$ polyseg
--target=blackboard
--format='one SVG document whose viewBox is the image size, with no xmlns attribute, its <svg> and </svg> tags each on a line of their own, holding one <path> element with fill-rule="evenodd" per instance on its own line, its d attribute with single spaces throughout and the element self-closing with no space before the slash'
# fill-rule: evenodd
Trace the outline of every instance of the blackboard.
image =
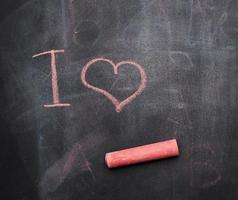
<svg viewBox="0 0 238 200">
<path fill-rule="evenodd" d="M 1 115 L 0 158 L 0 199 L 38 200 L 122 200 L 126 199 L 151 200 L 159 199 L 170 200 L 234 200 L 238 199 L 238 133 L 238 75 L 237 71 L 238 55 L 237 47 L 238 43 L 238 0 L 134 0 L 30 0 L 26 1 L 1 1 L 0 38 Z M 142 67 L 146 75 L 146 85 L 143 91 L 120 111 L 116 113 L 115 106 L 104 95 L 94 91 L 83 84 L 81 78 L 82 71 L 87 63 L 98 58 L 108 59 L 115 64 L 124 61 L 133 61 Z M 180 150 L 180 157 L 110 170 L 106 167 L 104 159 L 105 153 L 121 149 L 172 139 L 177 139 Z M 118 68 L 118 74 L 114 73 L 111 63 L 99 62 L 92 65 L 87 72 L 87 80 L 90 84 L 109 92 L 119 100 L 125 99 L 138 89 L 141 80 L 139 72 L 136 67 L 128 63 Z M 60 102 L 71 105 L 59 107 L 43 107 L 52 103 L 52 85 L 51 54 L 34 57 L 34 55 L 53 50 L 65 51 L 55 54 Z"/>
</svg>

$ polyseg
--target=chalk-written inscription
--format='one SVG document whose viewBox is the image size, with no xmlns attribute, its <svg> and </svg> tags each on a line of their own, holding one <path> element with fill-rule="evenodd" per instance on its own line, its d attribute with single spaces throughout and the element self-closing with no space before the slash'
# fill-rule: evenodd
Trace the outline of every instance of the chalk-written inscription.
<svg viewBox="0 0 238 200">
<path fill-rule="evenodd" d="M 56 58 L 55 54 L 58 53 L 64 53 L 64 50 L 50 50 L 52 51 L 48 51 L 33 55 L 32 57 L 34 58 L 40 56 L 50 54 L 51 56 L 51 62 L 52 84 L 52 90 L 53 100 L 53 104 L 45 105 L 43 106 L 46 107 L 61 107 L 70 106 L 70 104 L 66 103 L 60 103 L 59 93 L 58 80 L 57 75 Z"/>
<path fill-rule="evenodd" d="M 138 64 L 132 61 L 122 61 L 116 64 L 115 64 L 110 60 L 102 58 L 97 58 L 88 62 L 83 68 L 81 74 L 81 79 L 83 84 L 87 87 L 95 91 L 96 92 L 100 93 L 107 97 L 114 105 L 116 109 L 116 112 L 121 112 L 124 106 L 125 106 L 135 99 L 138 95 L 140 95 L 145 88 L 146 84 L 146 76 L 145 72 L 142 67 Z M 118 75 L 118 68 L 123 65 L 127 65 L 126 64 L 134 66 L 139 70 L 141 78 L 140 84 L 137 90 L 130 96 L 121 102 L 111 94 L 108 92 L 100 88 L 94 86 L 88 83 L 86 79 L 86 74 L 88 70 L 93 64 L 97 63 L 98 62 L 106 62 L 112 65 L 114 72 L 114 74 Z"/>
<path fill-rule="evenodd" d="M 83 68 L 81 74 L 81 80 L 84 85 L 89 88 L 95 91 L 96 92 L 100 93 L 107 97 L 114 105 L 116 109 L 116 112 L 121 112 L 123 108 L 124 107 L 134 100 L 136 97 L 142 93 L 146 86 L 146 82 L 147 78 L 146 74 L 143 68 L 137 63 L 133 61 L 128 60 L 124 61 L 122 61 L 116 64 L 111 61 L 111 60 L 103 58 L 95 58 L 88 62 Z M 137 68 L 140 74 L 140 78 L 141 78 L 140 84 L 138 88 L 133 94 L 122 101 L 120 101 L 107 91 L 89 84 L 86 80 L 86 74 L 88 70 L 93 64 L 97 63 L 98 62 L 105 62 L 111 64 L 113 68 L 114 74 L 118 75 L 118 68 L 123 65 L 131 65 Z M 62 107 L 69 106 L 72 104 L 64 103 L 60 103 L 59 92 L 56 62 L 56 58 L 55 54 L 58 53 L 64 53 L 64 50 L 51 50 L 49 51 L 43 52 L 32 56 L 33 58 L 44 55 L 50 54 L 51 56 L 51 62 L 52 82 L 52 86 L 53 104 L 45 105 L 43 106 L 48 108 L 51 107 Z"/>
</svg>

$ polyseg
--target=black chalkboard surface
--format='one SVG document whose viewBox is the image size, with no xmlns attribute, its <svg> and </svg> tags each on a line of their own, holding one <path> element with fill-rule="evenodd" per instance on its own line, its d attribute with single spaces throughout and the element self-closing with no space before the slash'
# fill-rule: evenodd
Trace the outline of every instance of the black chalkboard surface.
<svg viewBox="0 0 238 200">
<path fill-rule="evenodd" d="M 11 1 L 1 1 L 0 38 L 1 116 L 0 131 L 0 199 L 8 200 L 112 200 L 136 199 L 141 200 L 212 200 L 234 200 L 238 199 L 238 79 L 237 67 L 238 59 L 238 0 L 110 0 L 45 0 Z M 177 139 L 180 150 L 180 157 L 110 170 L 106 167 L 104 159 L 105 153 L 121 149 L 172 139 Z M 87 81 L 93 88 L 82 82 L 82 73 L 86 65 L 96 59 L 106 59 L 111 62 L 100 61 L 90 65 L 85 75 Z M 146 81 L 143 89 L 121 108 L 118 104 L 137 91 L 141 84 L 142 79 Z M 95 87 L 107 92 L 117 99 L 117 103 L 101 92 L 95 91 Z M 142 78 L 137 66 L 141 66 L 145 74 Z M 116 63 L 127 61 L 118 67 L 115 74 Z"/>
</svg>

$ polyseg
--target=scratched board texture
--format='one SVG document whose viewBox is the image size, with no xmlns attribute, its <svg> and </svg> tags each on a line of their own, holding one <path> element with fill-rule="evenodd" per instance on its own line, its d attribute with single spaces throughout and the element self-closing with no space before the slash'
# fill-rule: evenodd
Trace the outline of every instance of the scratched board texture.
<svg viewBox="0 0 238 200">
<path fill-rule="evenodd" d="M 238 200 L 238 103 L 238 0 L 54 0 L 27 0 L 7 8 L 3 7 L 0 24 L 0 56 L 1 98 L 0 174 L 0 198 L 7 200 L 119 200 L 131 199 L 144 200 L 212 200 Z M 126 60 L 131 60 L 141 65 L 147 76 L 147 82 L 144 91 L 119 112 L 115 112 L 115 106 L 104 96 L 84 86 L 79 75 L 86 63 L 96 58 L 106 58 L 116 63 Z M 135 146 L 171 139 L 177 138 L 181 154 L 179 157 L 111 170 L 107 169 L 104 160 L 104 153 Z M 113 66 L 105 62 L 97 62 L 87 71 L 87 81 L 92 85 L 109 92 L 121 101 L 137 90 L 140 84 L 140 75 L 135 66 L 127 65 L 119 67 L 117 75 L 113 73 Z M 56 60 L 60 98 L 60 102 L 72 105 L 67 107 L 45 108 L 44 104 L 52 104 L 52 97 L 50 55 L 31 58 L 36 54 L 53 49 L 64 49 L 66 53 L 56 54 Z"/>
</svg>

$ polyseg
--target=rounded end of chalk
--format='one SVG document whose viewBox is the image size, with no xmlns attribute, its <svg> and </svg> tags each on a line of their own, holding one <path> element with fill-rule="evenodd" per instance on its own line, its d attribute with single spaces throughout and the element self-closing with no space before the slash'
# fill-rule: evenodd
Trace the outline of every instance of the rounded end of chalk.
<svg viewBox="0 0 238 200">
<path fill-rule="evenodd" d="M 180 153 L 179 150 L 178 144 L 176 139 L 173 139 L 174 145 L 175 156 L 179 156 Z"/>
<path fill-rule="evenodd" d="M 108 153 L 106 153 L 105 157 L 105 161 L 108 168 L 112 168 L 112 166 L 110 164 L 110 154 Z"/>
</svg>

